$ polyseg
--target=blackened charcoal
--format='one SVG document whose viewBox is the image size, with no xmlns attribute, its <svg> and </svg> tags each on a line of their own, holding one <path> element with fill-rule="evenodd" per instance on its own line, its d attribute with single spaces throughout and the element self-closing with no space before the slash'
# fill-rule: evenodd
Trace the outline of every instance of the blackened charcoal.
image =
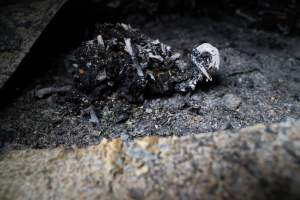
<svg viewBox="0 0 300 200">
<path fill-rule="evenodd" d="M 193 50 L 190 58 L 183 58 L 180 53 L 175 51 L 169 46 L 162 43 L 158 40 L 153 40 L 144 35 L 129 25 L 121 24 L 102 24 L 97 27 L 97 31 L 95 35 L 95 39 L 85 42 L 73 52 L 75 60 L 72 64 L 73 73 L 75 87 L 81 91 L 96 98 L 104 98 L 109 93 L 117 93 L 119 97 L 123 97 L 132 102 L 142 102 L 147 97 L 152 97 L 156 95 L 169 95 L 175 92 L 185 92 L 194 90 L 197 84 L 205 77 L 209 80 L 212 80 L 209 74 L 213 68 L 218 68 L 219 64 L 219 55 L 216 48 L 207 43 L 199 46 Z"/>
</svg>

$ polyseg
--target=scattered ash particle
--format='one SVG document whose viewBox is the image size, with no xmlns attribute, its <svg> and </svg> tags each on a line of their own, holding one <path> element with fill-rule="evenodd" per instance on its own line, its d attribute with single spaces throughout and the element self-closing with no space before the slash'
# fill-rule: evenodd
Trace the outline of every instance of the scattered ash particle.
<svg viewBox="0 0 300 200">
<path fill-rule="evenodd" d="M 103 99 L 114 93 L 120 98 L 125 98 L 129 103 L 143 102 L 146 97 L 165 96 L 178 92 L 179 93 L 191 91 L 195 89 L 196 85 L 204 79 L 207 81 L 212 81 L 211 73 L 219 68 L 220 59 L 218 50 L 210 44 L 205 43 L 192 50 L 191 55 L 184 58 L 181 54 L 175 51 L 169 46 L 160 42 L 159 40 L 152 40 L 129 25 L 123 24 L 102 24 L 97 27 L 95 39 L 85 42 L 73 52 L 74 61 L 72 61 L 71 66 L 73 73 L 75 88 L 95 99 Z"/>
</svg>

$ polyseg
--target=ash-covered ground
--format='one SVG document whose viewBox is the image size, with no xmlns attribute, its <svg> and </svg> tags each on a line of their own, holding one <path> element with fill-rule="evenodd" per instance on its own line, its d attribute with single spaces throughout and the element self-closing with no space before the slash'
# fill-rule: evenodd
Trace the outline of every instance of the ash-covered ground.
<svg viewBox="0 0 300 200">
<path fill-rule="evenodd" d="M 62 145 L 68 146 L 75 145 L 81 146 L 98 143 L 104 137 L 110 138 L 117 137 L 128 140 L 134 137 L 149 135 L 181 135 L 210 132 L 222 129 L 236 129 L 258 123 L 264 123 L 281 121 L 287 118 L 300 118 L 300 54 L 300 37 L 284 36 L 278 33 L 259 31 L 242 26 L 232 20 L 217 21 L 207 18 L 201 18 L 188 16 L 168 15 L 155 20 L 148 20 L 141 23 L 138 16 L 133 16 L 123 22 L 135 28 L 140 28 L 141 32 L 150 37 L 171 46 L 183 55 L 187 55 L 193 47 L 207 41 L 219 49 L 221 57 L 220 71 L 214 76 L 212 82 L 201 82 L 195 91 L 181 94 L 175 92 L 165 96 L 157 95 L 149 96 L 141 102 L 133 103 L 118 97 L 118 93 L 114 92 L 108 93 L 104 99 L 96 99 L 78 92 L 73 83 L 73 77 L 64 55 L 51 61 L 53 66 L 48 72 L 32 81 L 30 87 L 23 91 L 21 96 L 0 111 L 0 147 L 5 148 L 47 148 Z"/>
</svg>

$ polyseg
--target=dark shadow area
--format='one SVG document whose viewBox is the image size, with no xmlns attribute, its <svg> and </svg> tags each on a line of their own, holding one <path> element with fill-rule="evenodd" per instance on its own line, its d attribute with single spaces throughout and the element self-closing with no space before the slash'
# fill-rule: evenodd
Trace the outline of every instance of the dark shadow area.
<svg viewBox="0 0 300 200">
<path fill-rule="evenodd" d="M 32 84 L 32 80 L 45 73 L 53 66 L 53 60 L 57 58 L 61 54 L 77 46 L 87 37 L 90 23 L 88 15 L 88 4 L 83 1 L 78 1 L 70 1 L 65 4 L 45 29 L 15 72 L 10 78 L 4 87 L 0 89 L 0 95 L 4 98 L 1 98 L 0 103 L 1 107 L 5 107 L 9 103 L 15 98 L 22 93 L 25 88 Z M 81 16 L 77 14 L 81 12 Z"/>
</svg>

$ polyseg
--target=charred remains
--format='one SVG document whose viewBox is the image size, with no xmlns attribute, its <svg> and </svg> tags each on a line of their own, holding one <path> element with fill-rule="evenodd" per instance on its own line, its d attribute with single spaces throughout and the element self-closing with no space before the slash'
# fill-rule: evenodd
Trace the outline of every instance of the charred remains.
<svg viewBox="0 0 300 200">
<path fill-rule="evenodd" d="M 92 40 L 85 42 L 77 49 L 76 49 L 71 57 L 71 63 L 75 85 L 77 89 L 95 98 L 104 98 L 116 91 L 118 97 L 125 98 L 130 102 L 143 102 L 144 98 L 148 96 L 165 96 L 173 94 L 176 92 L 182 93 L 194 90 L 199 82 L 203 80 L 212 81 L 211 73 L 219 69 L 220 61 L 218 49 L 207 43 L 205 43 L 193 49 L 191 53 L 185 58 L 178 52 L 174 51 L 171 47 L 157 40 L 153 40 L 140 32 L 129 25 L 120 24 L 104 24 L 97 27 L 97 36 Z"/>
</svg>

